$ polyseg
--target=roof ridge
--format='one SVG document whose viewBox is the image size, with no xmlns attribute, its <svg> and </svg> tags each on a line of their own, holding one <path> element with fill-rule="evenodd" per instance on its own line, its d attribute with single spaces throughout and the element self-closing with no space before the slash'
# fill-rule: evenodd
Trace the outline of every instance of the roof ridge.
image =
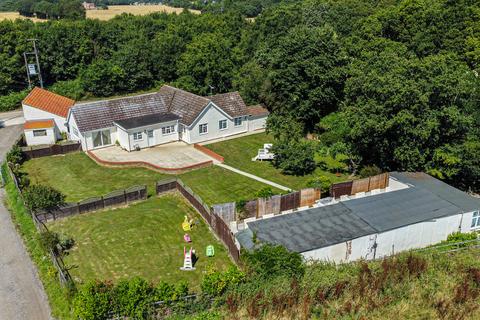
<svg viewBox="0 0 480 320">
<path fill-rule="evenodd" d="M 119 97 L 108 99 L 109 98 L 105 99 L 92 101 L 84 101 L 79 103 L 75 103 L 72 107 L 80 106 L 88 104 L 96 104 L 108 101 L 114 101 L 123 99 L 127 99 L 141 97 L 145 96 L 158 94 L 160 92 L 156 91 L 158 92 L 145 93 L 137 95 L 127 96 Z"/>
</svg>

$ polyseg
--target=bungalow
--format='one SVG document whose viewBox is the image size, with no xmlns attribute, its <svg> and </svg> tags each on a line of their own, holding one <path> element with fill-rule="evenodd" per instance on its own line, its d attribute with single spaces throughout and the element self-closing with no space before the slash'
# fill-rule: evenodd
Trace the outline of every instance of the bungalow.
<svg viewBox="0 0 480 320">
<path fill-rule="evenodd" d="M 70 140 L 80 140 L 83 150 L 89 150 L 117 144 L 127 151 L 131 151 L 175 141 L 183 141 L 189 144 L 198 143 L 220 138 L 224 138 L 264 128 L 268 111 L 260 106 L 247 107 L 238 92 L 220 94 L 207 97 L 202 97 L 174 87 L 164 85 L 158 92 L 122 98 L 75 104 L 70 110 L 67 119 Z"/>
<path fill-rule="evenodd" d="M 289 250 L 301 253 L 306 260 L 325 260 L 333 262 L 347 262 L 363 259 L 376 259 L 403 251 L 432 245 L 446 239 L 450 233 L 480 231 L 480 199 L 471 196 L 424 173 L 392 172 L 389 190 L 375 190 L 370 195 L 359 194 L 343 201 L 333 201 L 324 205 L 320 204 L 313 208 L 279 215 L 269 218 L 248 222 L 246 228 L 235 235 L 240 246 L 248 250 L 254 248 L 258 243 L 265 242 L 284 245 Z"/>
</svg>

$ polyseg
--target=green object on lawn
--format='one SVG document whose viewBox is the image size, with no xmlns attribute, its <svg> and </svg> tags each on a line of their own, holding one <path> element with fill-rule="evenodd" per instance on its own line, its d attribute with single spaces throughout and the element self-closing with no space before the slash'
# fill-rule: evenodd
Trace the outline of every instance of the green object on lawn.
<svg viewBox="0 0 480 320">
<path fill-rule="evenodd" d="M 214 246 L 212 245 L 208 245 L 206 249 L 206 256 L 209 257 L 213 257 L 215 253 L 214 250 Z"/>
</svg>

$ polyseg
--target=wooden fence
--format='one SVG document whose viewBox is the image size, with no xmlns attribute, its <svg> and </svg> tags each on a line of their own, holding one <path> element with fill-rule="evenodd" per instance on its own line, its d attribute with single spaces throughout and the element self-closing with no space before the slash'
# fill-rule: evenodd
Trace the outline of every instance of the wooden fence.
<svg viewBox="0 0 480 320">
<path fill-rule="evenodd" d="M 74 203 L 67 203 L 64 205 L 49 211 L 42 211 L 35 214 L 39 221 L 46 222 L 79 214 L 101 210 L 107 208 L 125 205 L 132 202 L 147 199 L 147 187 L 143 185 L 141 186 L 134 186 L 127 189 L 114 191 L 104 196 L 91 198 Z"/>
<path fill-rule="evenodd" d="M 352 195 L 361 192 L 368 192 L 375 189 L 383 189 L 389 186 L 389 173 L 384 173 L 378 175 L 362 179 L 344 182 L 333 184 L 330 189 L 330 193 L 332 197 L 337 198 L 346 195 Z"/>
<path fill-rule="evenodd" d="M 49 146 L 38 146 L 22 147 L 22 151 L 23 151 L 27 159 L 43 157 L 49 156 L 69 153 L 78 151 L 82 150 L 80 142 L 68 142 L 68 143 L 48 145 Z"/>
<path fill-rule="evenodd" d="M 57 255 L 53 250 L 49 250 L 49 254 L 52 262 L 57 271 L 58 276 L 60 282 L 62 286 L 66 286 L 73 289 L 75 288 L 75 284 L 61 256 Z M 18 180 L 8 164 L 7 165 L 7 170 L 10 177 L 14 183 L 18 192 L 27 211 L 30 215 L 38 232 L 42 233 L 44 232 L 48 232 L 48 229 L 44 223 L 38 219 L 36 215 L 31 212 L 25 204 L 22 191 L 19 185 Z"/>
<path fill-rule="evenodd" d="M 208 206 L 204 201 L 179 179 L 173 179 L 163 180 L 156 183 L 156 194 L 172 190 L 178 190 L 191 205 L 198 211 L 220 240 L 224 243 L 233 259 L 238 263 L 240 256 L 240 251 L 236 245 L 234 236 L 229 227 L 220 216 L 214 213 L 213 209 Z"/>
</svg>

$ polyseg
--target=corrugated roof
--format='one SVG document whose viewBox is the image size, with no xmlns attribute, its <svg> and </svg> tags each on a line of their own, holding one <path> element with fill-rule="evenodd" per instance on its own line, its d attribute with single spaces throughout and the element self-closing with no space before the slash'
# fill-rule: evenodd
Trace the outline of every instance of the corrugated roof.
<svg viewBox="0 0 480 320">
<path fill-rule="evenodd" d="M 379 233 L 413 224 L 480 209 L 480 199 L 475 198 L 424 173 L 404 173 L 392 172 L 390 176 L 409 184 L 409 188 L 398 190 L 346 201 L 336 204 L 297 212 L 267 219 L 247 223 L 259 240 L 283 245 L 292 251 L 303 252 L 336 244 L 370 234 Z M 239 242 L 248 246 L 249 242 L 244 239 L 248 233 L 243 233 L 241 238 L 237 238 Z"/>
<path fill-rule="evenodd" d="M 256 105 L 252 106 L 248 106 L 247 109 L 248 114 L 252 116 L 262 116 L 267 115 L 270 113 L 266 108 L 261 105 Z"/>
<path fill-rule="evenodd" d="M 50 119 L 45 119 L 47 120 L 34 120 L 26 121 L 24 124 L 24 128 L 25 130 L 38 129 L 42 129 L 51 128 L 55 126 L 55 122 L 54 121 Z"/>
<path fill-rule="evenodd" d="M 27 96 L 22 102 L 24 104 L 32 107 L 37 108 L 50 113 L 66 118 L 68 113 L 69 109 L 74 105 L 75 101 L 66 97 L 62 96 L 41 88 L 35 87 Z"/>
<path fill-rule="evenodd" d="M 130 129 L 137 128 L 150 125 L 166 122 L 180 119 L 180 117 L 174 114 L 170 113 L 162 113 L 158 114 L 154 114 L 122 120 L 115 121 L 114 123 L 125 129 Z"/>
</svg>

